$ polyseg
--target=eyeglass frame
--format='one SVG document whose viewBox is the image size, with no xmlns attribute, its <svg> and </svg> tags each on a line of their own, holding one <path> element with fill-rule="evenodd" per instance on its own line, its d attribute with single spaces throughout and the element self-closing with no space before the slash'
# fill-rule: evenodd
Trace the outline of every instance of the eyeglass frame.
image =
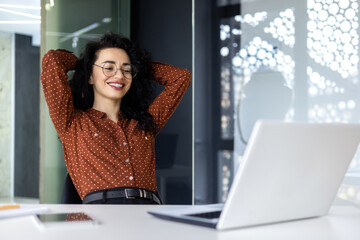
<svg viewBox="0 0 360 240">
<path fill-rule="evenodd" d="M 137 69 L 136 68 L 133 64 L 126 64 L 126 66 L 131 66 L 132 71 L 136 72 L 135 73 L 134 76 L 133 76 L 130 78 L 126 77 L 124 73 L 125 70 L 124 69 L 120 67 L 119 69 L 116 64 L 112 62 L 104 62 L 103 66 L 98 65 L 94 63 L 93 65 L 98 67 L 102 68 L 102 70 L 103 74 L 107 77 L 111 77 L 115 76 L 118 70 L 120 70 L 121 74 L 127 79 L 132 79 L 136 77 L 138 73 Z M 116 70 L 112 76 L 109 76 L 105 74 L 104 69 L 105 64 L 111 64 L 115 65 L 116 69 Z"/>
</svg>

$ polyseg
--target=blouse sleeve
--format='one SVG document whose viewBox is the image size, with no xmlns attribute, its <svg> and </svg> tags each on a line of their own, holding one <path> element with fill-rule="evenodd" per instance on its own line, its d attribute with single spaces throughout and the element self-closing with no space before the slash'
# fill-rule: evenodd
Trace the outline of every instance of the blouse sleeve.
<svg viewBox="0 0 360 240">
<path fill-rule="evenodd" d="M 49 114 L 61 140 L 70 124 L 75 110 L 73 104 L 71 89 L 67 81 L 68 77 L 67 72 L 74 69 L 78 58 L 70 52 L 63 50 L 49 50 L 44 56 L 42 60 L 42 72 L 40 77 L 46 101 L 49 109 Z"/>
<path fill-rule="evenodd" d="M 149 108 L 149 113 L 154 117 L 154 121 L 157 125 L 159 130 L 164 126 L 171 116 L 180 102 L 186 91 L 189 87 L 191 82 L 191 75 L 189 71 L 185 69 L 181 69 L 177 67 L 170 65 L 162 63 L 157 62 L 153 62 L 153 65 L 155 77 L 155 81 L 160 84 L 165 86 L 164 90 L 157 96 Z"/>
</svg>

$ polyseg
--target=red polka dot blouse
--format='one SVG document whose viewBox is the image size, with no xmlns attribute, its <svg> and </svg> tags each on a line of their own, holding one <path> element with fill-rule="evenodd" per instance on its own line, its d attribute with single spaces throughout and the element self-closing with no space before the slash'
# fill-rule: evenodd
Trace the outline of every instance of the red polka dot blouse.
<svg viewBox="0 0 360 240">
<path fill-rule="evenodd" d="M 74 69 L 78 58 L 66 50 L 49 50 L 42 59 L 42 69 L 41 80 L 51 119 L 62 142 L 64 157 L 68 172 L 82 200 L 88 193 L 98 190 L 128 186 L 148 189 L 153 191 L 157 190 L 155 174 L 155 135 L 141 130 L 137 126 L 137 121 L 133 119 L 129 120 L 120 117 L 117 123 L 107 118 L 105 113 L 91 108 L 86 111 L 74 109 L 70 87 L 67 81 L 68 77 L 67 72 Z M 190 84 L 191 78 L 189 71 L 178 68 L 174 66 L 161 63 L 153 63 L 156 81 L 165 87 L 149 107 L 149 112 L 160 130 L 165 124 L 173 113 Z"/>
</svg>

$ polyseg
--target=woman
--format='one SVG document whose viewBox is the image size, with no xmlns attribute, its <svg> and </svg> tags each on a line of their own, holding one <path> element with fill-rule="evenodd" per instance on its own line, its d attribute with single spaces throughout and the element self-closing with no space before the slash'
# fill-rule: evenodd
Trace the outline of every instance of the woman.
<svg viewBox="0 0 360 240">
<path fill-rule="evenodd" d="M 112 33 L 107 33 L 99 40 L 87 44 L 84 52 L 78 60 L 72 53 L 65 50 L 51 50 L 43 57 L 41 80 L 51 119 L 62 142 L 65 162 L 70 176 L 79 195 L 84 203 L 130 203 L 153 204 L 161 202 L 157 193 L 155 173 L 155 157 L 154 153 L 155 137 L 173 113 L 190 84 L 191 76 L 189 72 L 170 65 L 152 62 L 148 53 L 126 38 Z M 165 86 L 164 90 L 152 101 L 153 81 Z M 75 70 L 69 86 L 67 71 Z"/>
</svg>

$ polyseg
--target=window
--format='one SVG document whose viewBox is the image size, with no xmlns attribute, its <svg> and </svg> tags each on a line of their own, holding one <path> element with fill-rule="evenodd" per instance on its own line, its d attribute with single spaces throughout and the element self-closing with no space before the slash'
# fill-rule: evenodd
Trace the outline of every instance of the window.
<svg viewBox="0 0 360 240">
<path fill-rule="evenodd" d="M 359 32 L 359 0 L 313 0 L 275 1 L 255 0 L 253 1 L 239 1 L 239 5 L 230 5 L 226 7 L 238 8 L 240 13 L 220 19 L 219 28 L 221 68 L 221 95 L 220 99 L 221 111 L 221 140 L 233 140 L 234 150 L 226 149 L 220 152 L 218 161 L 222 162 L 224 158 L 232 159 L 234 171 L 229 176 L 227 167 L 219 167 L 220 186 L 219 201 L 225 201 L 231 178 L 241 162 L 241 157 L 255 121 L 260 118 L 317 123 L 360 123 L 359 92 L 360 88 L 359 75 Z M 356 153 L 339 193 L 340 197 L 360 202 L 360 153 Z"/>
</svg>

